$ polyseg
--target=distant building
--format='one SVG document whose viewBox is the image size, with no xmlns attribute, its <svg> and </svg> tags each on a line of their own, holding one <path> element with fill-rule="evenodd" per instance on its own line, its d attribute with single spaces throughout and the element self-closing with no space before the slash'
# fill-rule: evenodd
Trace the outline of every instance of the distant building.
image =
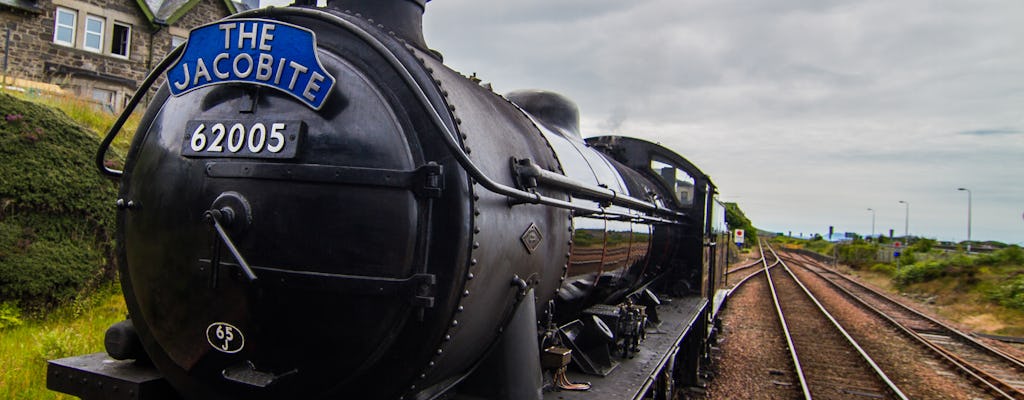
<svg viewBox="0 0 1024 400">
<path fill-rule="evenodd" d="M 250 7 L 228 0 L 0 0 L 0 44 L 3 48 L 3 76 L 9 86 L 16 79 L 54 84 L 74 95 L 93 100 L 106 109 L 116 112 L 122 109 L 151 68 L 176 46 L 183 43 L 192 28 L 215 21 Z"/>
</svg>

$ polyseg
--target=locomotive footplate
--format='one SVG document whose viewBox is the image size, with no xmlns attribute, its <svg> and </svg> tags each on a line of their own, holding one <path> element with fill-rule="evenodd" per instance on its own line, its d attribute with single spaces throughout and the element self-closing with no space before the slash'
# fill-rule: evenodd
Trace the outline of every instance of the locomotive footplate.
<svg viewBox="0 0 1024 400">
<path fill-rule="evenodd" d="M 701 331 L 702 316 L 707 312 L 708 301 L 700 296 L 674 298 L 657 307 L 662 323 L 656 327 L 648 327 L 645 340 L 640 344 L 640 349 L 633 358 L 614 357 L 619 364 L 617 368 L 605 377 L 598 377 L 584 374 L 571 368 L 567 374 L 569 382 L 590 382 L 592 386 L 589 391 L 552 391 L 544 394 L 544 400 L 585 399 L 589 400 L 612 399 L 640 399 L 652 387 L 659 371 L 671 362 L 677 350 L 682 354 L 691 350 L 687 348 L 695 338 L 699 339 L 705 333 Z M 697 346 L 701 340 L 696 340 Z M 686 358 L 680 355 L 680 360 Z"/>
<path fill-rule="evenodd" d="M 154 367 L 138 364 L 133 361 L 123 361 L 113 360 L 103 352 L 48 361 L 46 385 L 48 389 L 79 397 L 84 400 L 115 400 L 122 399 L 145 400 L 179 400 L 169 384 Z"/>
</svg>

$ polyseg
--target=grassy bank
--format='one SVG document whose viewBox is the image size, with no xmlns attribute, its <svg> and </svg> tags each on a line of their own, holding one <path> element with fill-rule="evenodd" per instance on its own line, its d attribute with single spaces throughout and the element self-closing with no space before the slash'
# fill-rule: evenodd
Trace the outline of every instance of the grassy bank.
<svg viewBox="0 0 1024 400">
<path fill-rule="evenodd" d="M 117 119 L 118 115 L 105 110 L 92 101 L 71 96 L 60 96 L 4 90 L 3 92 L 16 98 L 59 110 L 75 121 L 94 133 L 97 137 L 102 138 Z M 141 119 L 142 112 L 146 107 L 141 104 L 132 116 L 127 120 L 121 133 L 111 146 L 121 154 L 125 153 Z"/>
<path fill-rule="evenodd" d="M 101 351 L 104 332 L 109 325 L 126 317 L 125 305 L 114 279 L 113 248 L 114 202 L 117 184 L 99 176 L 92 162 L 101 137 L 117 117 L 84 100 L 0 91 L 0 399 L 40 399 L 71 398 L 47 390 L 45 386 L 46 360 Z M 116 143 L 109 157 L 115 167 L 121 163 L 118 148 L 126 148 L 127 137 Z"/>
<path fill-rule="evenodd" d="M 0 399 L 74 399 L 71 397 L 47 390 L 45 385 L 46 369 L 46 360 L 103 351 L 103 334 L 108 326 L 126 317 L 125 305 L 118 284 L 109 284 L 88 295 L 59 307 L 44 317 L 33 319 L 23 319 L 19 325 L 0 330 L 0 386 Z"/>
<path fill-rule="evenodd" d="M 98 135 L 59 110 L 0 93 L 0 189 L 0 302 L 13 302 L 31 314 L 40 314 L 76 298 L 105 282 L 113 280 L 116 268 L 113 262 L 114 210 L 113 203 L 117 193 L 117 184 L 100 176 L 94 165 L 94 155 L 99 143 Z"/>
</svg>

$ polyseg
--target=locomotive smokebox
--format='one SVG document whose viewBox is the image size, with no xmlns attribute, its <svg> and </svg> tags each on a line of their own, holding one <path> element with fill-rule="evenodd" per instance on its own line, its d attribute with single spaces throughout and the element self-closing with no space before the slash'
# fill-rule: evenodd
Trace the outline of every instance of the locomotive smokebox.
<svg viewBox="0 0 1024 400">
<path fill-rule="evenodd" d="M 375 23 L 383 25 L 385 31 L 391 31 L 401 38 L 423 50 L 427 49 L 423 35 L 422 21 L 426 0 L 328 0 L 329 7 L 361 14 L 364 18 L 372 19 Z"/>
</svg>

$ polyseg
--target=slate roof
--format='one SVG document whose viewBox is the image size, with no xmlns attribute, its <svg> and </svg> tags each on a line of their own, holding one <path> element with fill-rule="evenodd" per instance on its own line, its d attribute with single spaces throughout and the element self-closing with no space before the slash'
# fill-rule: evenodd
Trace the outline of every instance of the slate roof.
<svg viewBox="0 0 1024 400">
<path fill-rule="evenodd" d="M 174 23 L 195 6 L 201 0 L 136 0 L 141 9 L 152 24 L 157 25 L 170 25 Z M 230 0 L 222 0 L 225 5 L 228 9 L 230 14 L 234 14 L 247 8 Z M 26 1 L 24 0 L 0 0 L 1 1 Z"/>
<path fill-rule="evenodd" d="M 39 6 L 37 2 L 33 0 L 0 0 L 0 6 L 4 6 L 23 11 L 39 14 L 43 12 L 43 9 Z"/>
</svg>

